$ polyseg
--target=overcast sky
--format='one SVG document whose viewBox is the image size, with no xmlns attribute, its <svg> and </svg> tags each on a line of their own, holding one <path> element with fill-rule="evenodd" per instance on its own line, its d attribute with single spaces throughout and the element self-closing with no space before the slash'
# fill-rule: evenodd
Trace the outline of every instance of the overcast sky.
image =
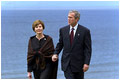
<svg viewBox="0 0 120 80">
<path fill-rule="evenodd" d="M 61 9 L 118 9 L 119 7 L 119 1 L 1 1 L 1 9 L 4 10 L 39 10 L 44 9 L 42 10 L 50 9 L 54 9 L 52 10 L 56 9 L 58 10 Z"/>
</svg>

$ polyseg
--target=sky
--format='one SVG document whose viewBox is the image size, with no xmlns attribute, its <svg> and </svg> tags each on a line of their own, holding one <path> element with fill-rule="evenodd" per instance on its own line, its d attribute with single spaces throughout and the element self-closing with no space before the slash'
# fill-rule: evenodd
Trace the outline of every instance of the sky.
<svg viewBox="0 0 120 80">
<path fill-rule="evenodd" d="M 52 10 L 56 9 L 54 10 L 58 9 L 56 10 L 63 9 L 118 9 L 119 7 L 119 1 L 1 1 L 1 10 L 39 10 L 54 9 Z"/>
</svg>

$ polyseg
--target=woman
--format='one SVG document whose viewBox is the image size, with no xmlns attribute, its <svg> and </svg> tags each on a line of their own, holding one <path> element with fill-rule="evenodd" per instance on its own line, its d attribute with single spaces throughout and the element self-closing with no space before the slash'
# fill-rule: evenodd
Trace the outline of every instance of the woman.
<svg viewBox="0 0 120 80">
<path fill-rule="evenodd" d="M 56 79 L 57 75 L 57 70 L 58 62 L 52 62 L 52 58 L 51 58 L 53 54 L 54 50 L 54 47 L 52 39 L 50 36 L 43 34 L 43 30 L 45 29 L 44 23 L 42 21 L 38 20 L 36 20 L 32 25 L 32 27 L 33 31 L 37 34 L 34 36 L 30 37 L 28 46 L 27 61 L 27 66 L 28 78 L 31 79 L 32 77 L 31 71 L 32 72 L 33 70 L 34 78 L 37 79 Z"/>
</svg>

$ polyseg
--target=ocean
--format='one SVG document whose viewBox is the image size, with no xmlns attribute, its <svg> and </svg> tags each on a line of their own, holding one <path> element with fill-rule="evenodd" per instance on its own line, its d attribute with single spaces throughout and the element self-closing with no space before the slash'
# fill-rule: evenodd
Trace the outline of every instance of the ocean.
<svg viewBox="0 0 120 80">
<path fill-rule="evenodd" d="M 32 23 L 36 20 L 41 20 L 45 23 L 45 27 L 44 34 L 50 35 L 53 39 L 54 45 L 55 47 L 59 39 L 59 29 L 64 26 L 68 25 L 67 20 L 67 18 L 69 10 L 2 10 L 1 13 L 1 78 L 4 79 L 27 79 L 27 55 L 28 41 L 30 37 L 31 36 L 35 35 L 35 34 L 32 29 Z M 90 29 L 91 33 L 92 43 L 92 55 L 89 69 L 85 74 L 85 79 L 118 79 L 119 77 L 119 10 L 117 9 L 113 9 L 109 10 L 77 10 L 81 13 L 80 19 L 78 23 Z M 59 61 L 58 74 L 57 78 L 60 79 L 65 79 L 63 71 L 61 71 L 61 59 L 62 51 L 59 56 Z"/>
</svg>

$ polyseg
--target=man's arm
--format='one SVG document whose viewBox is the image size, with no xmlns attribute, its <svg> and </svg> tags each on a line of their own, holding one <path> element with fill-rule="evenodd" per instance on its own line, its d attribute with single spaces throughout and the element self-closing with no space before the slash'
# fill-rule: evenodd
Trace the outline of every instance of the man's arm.
<svg viewBox="0 0 120 80">
<path fill-rule="evenodd" d="M 56 47 L 55 50 L 54 54 L 60 55 L 59 54 L 61 51 L 63 47 L 63 40 L 62 29 L 60 29 L 59 34 L 59 42 L 58 42 Z"/>
<path fill-rule="evenodd" d="M 88 70 L 90 62 L 92 50 L 91 45 L 91 38 L 90 31 L 88 29 L 85 35 L 85 39 L 84 44 L 85 42 L 84 49 L 84 53 L 85 59 L 84 57 L 85 63 L 84 61 L 83 71 L 86 72 Z"/>
<path fill-rule="evenodd" d="M 91 38 L 90 31 L 88 29 L 85 35 L 84 48 L 84 53 L 85 59 L 84 57 L 85 61 L 84 63 L 89 65 L 90 64 L 91 54 L 92 50 L 91 45 Z"/>
<path fill-rule="evenodd" d="M 62 30 L 60 28 L 59 35 L 59 42 L 58 42 L 54 52 L 54 56 L 53 54 L 52 59 L 53 62 L 57 61 L 59 53 L 60 53 L 63 47 L 63 39 Z"/>
</svg>

